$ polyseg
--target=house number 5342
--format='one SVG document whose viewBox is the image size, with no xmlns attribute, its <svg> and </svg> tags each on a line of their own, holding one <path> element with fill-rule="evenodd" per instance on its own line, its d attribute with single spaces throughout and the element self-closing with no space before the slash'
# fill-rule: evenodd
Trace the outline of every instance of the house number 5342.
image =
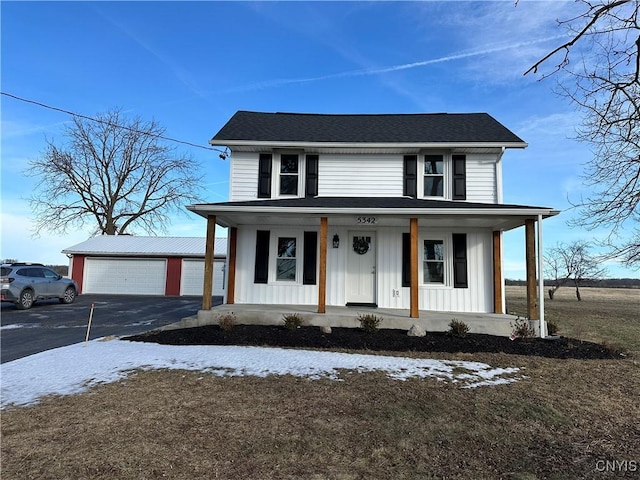
<svg viewBox="0 0 640 480">
<path fill-rule="evenodd" d="M 376 217 L 366 216 L 359 216 L 357 217 L 356 218 L 356 223 L 359 224 L 375 224 L 378 222 L 377 221 Z"/>
</svg>

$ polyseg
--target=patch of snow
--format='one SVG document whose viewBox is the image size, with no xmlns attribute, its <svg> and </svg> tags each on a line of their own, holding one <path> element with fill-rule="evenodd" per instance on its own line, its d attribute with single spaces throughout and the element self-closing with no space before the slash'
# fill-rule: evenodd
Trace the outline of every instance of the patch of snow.
<svg viewBox="0 0 640 480">
<path fill-rule="evenodd" d="M 12 324 L 0 326 L 0 330 L 20 329 L 21 328 L 38 328 L 42 325 L 38 323 L 32 324 L 23 324 L 17 323 L 19 324 Z"/>
<path fill-rule="evenodd" d="M 145 326 L 149 326 L 156 322 L 158 320 L 156 319 L 150 319 L 152 320 L 148 320 L 136 322 L 124 325 L 124 327 L 128 327 Z"/>
<path fill-rule="evenodd" d="M 43 352 L 0 365 L 1 390 L 0 409 L 12 405 L 30 405 L 47 395 L 70 395 L 83 392 L 95 385 L 123 380 L 132 370 L 173 369 L 191 370 L 218 376 L 250 376 L 291 375 L 313 379 L 327 378 L 341 381 L 341 372 L 363 372 L 384 371 L 390 379 L 403 380 L 429 377 L 461 384 L 462 389 L 512 383 L 523 377 L 517 377 L 518 368 L 494 368 L 486 363 L 411 358 L 274 348 L 234 346 L 175 346 L 117 340 L 96 339 L 86 343 L 80 343 Z"/>
</svg>

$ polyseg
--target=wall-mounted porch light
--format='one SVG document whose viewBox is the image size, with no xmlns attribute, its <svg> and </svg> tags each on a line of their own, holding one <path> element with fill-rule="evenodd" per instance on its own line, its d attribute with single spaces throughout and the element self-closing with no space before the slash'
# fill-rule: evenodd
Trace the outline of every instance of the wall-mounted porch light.
<svg viewBox="0 0 640 480">
<path fill-rule="evenodd" d="M 340 243 L 339 236 L 336 234 L 335 233 L 332 240 L 333 248 L 339 248 L 339 241 Z"/>
</svg>

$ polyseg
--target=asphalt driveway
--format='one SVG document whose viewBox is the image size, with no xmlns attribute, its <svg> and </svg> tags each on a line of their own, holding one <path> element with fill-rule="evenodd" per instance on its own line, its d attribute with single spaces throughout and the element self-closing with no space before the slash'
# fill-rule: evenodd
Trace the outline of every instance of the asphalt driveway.
<svg viewBox="0 0 640 480">
<path fill-rule="evenodd" d="M 17 310 L 12 303 L 1 303 L 0 326 L 0 364 L 46 350 L 84 341 L 92 303 L 94 308 L 90 335 L 90 339 L 113 335 L 119 336 L 136 334 L 179 321 L 183 318 L 195 315 L 200 308 L 202 301 L 201 297 L 161 297 L 149 296 L 93 295 L 89 294 L 79 296 L 73 304 L 68 305 L 60 304 L 57 300 L 39 301 L 30 310 Z M 214 297 L 213 304 L 218 306 L 222 301 L 222 297 Z"/>
</svg>

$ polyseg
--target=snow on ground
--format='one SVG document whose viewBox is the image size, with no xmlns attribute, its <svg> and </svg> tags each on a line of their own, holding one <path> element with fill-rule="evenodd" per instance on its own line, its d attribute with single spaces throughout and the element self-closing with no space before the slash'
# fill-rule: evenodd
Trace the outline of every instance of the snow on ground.
<svg viewBox="0 0 640 480">
<path fill-rule="evenodd" d="M 0 330 L 6 330 L 24 328 L 39 328 L 41 325 L 39 323 L 33 324 L 23 324 L 17 323 L 19 324 L 12 324 L 0 326 Z"/>
<path fill-rule="evenodd" d="M 339 380 L 341 371 L 369 372 L 384 371 L 390 379 L 404 380 L 413 377 L 431 377 L 459 384 L 465 388 L 512 383 L 522 378 L 519 368 L 494 368 L 486 363 L 446 360 L 421 359 L 290 349 L 234 346 L 175 346 L 117 340 L 99 339 L 46 351 L 0 365 L 0 409 L 12 405 L 26 405 L 37 403 L 40 398 L 47 395 L 70 395 L 84 392 L 94 385 L 113 382 L 125 378 L 132 370 L 172 369 L 195 370 L 219 376 L 240 376 L 249 375 L 263 377 L 271 375 L 291 375 L 313 379 L 327 378 Z"/>
</svg>

